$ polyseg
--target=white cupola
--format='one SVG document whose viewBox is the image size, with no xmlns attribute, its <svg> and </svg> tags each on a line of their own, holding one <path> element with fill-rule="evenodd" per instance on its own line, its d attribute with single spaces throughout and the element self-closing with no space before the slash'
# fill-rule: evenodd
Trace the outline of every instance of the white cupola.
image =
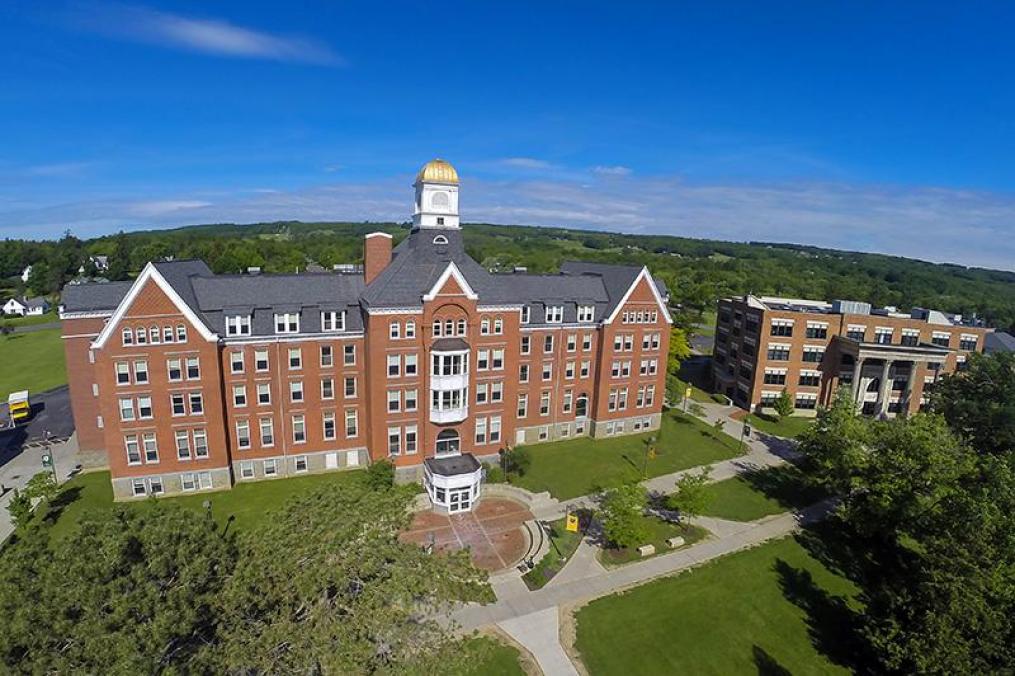
<svg viewBox="0 0 1015 676">
<path fill-rule="evenodd" d="M 413 223 L 414 228 L 451 228 L 456 229 L 460 228 L 458 209 L 459 177 L 452 164 L 438 158 L 426 163 L 418 173 L 414 184 L 415 190 L 415 199 Z"/>
</svg>

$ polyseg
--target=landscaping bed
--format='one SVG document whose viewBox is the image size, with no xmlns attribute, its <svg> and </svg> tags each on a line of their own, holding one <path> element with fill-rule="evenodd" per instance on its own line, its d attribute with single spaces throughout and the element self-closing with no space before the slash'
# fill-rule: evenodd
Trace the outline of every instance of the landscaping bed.
<svg viewBox="0 0 1015 676">
<path fill-rule="evenodd" d="M 646 559 L 676 550 L 669 547 L 666 541 L 670 538 L 680 536 L 684 538 L 683 548 L 703 539 L 709 535 L 708 531 L 697 526 L 672 523 L 651 515 L 642 515 L 641 519 L 650 534 L 646 541 L 636 546 L 628 548 L 603 548 L 599 553 L 599 559 L 604 565 L 615 566 Z M 642 557 L 638 551 L 638 546 L 650 544 L 655 547 L 655 553 L 649 556 Z"/>
<path fill-rule="evenodd" d="M 570 532 L 566 530 L 566 517 L 549 523 L 549 536 L 551 541 L 549 550 L 533 569 L 523 575 L 522 579 L 530 590 L 535 590 L 541 588 L 561 570 L 571 558 L 584 537 L 583 532 Z M 588 519 L 587 515 L 579 518 Z"/>
</svg>

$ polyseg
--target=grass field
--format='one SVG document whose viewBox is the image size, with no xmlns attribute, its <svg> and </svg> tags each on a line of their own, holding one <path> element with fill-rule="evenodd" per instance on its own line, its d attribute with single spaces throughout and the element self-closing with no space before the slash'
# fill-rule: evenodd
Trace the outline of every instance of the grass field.
<svg viewBox="0 0 1015 676">
<path fill-rule="evenodd" d="M 675 411 L 663 413 L 662 427 L 659 432 L 596 440 L 585 438 L 530 446 L 531 466 L 524 476 L 514 479 L 513 483 L 531 491 L 548 491 L 558 499 L 568 499 L 643 478 L 648 438 L 658 433 L 656 457 L 647 461 L 647 476 L 652 477 L 731 458 L 739 454 L 738 441 L 722 433 L 717 433 L 708 425 L 694 418 Z"/>
<path fill-rule="evenodd" d="M 473 653 L 483 654 L 484 657 L 463 671 L 450 672 L 457 676 L 524 676 L 524 672 L 519 663 L 519 653 L 517 649 L 491 637 L 482 636 L 465 640 L 464 650 Z"/>
<path fill-rule="evenodd" d="M 27 326 L 55 322 L 59 321 L 59 317 L 55 309 L 42 315 L 5 318 L 0 319 L 0 326 Z"/>
<path fill-rule="evenodd" d="M 60 329 L 47 329 L 28 333 L 16 333 L 0 338 L 0 401 L 6 402 L 9 392 L 27 389 L 33 392 L 41 392 L 67 383 L 65 358 Z"/>
<path fill-rule="evenodd" d="M 524 574 L 522 578 L 528 588 L 533 590 L 541 588 L 555 575 L 562 569 L 579 545 L 583 537 L 583 533 L 567 531 L 565 527 L 566 517 L 549 523 L 551 544 L 548 551 L 532 570 Z"/>
<path fill-rule="evenodd" d="M 577 647 L 590 675 L 599 676 L 642 674 L 826 674 L 849 673 L 845 667 L 855 655 L 847 639 L 856 589 L 850 582 L 832 573 L 806 551 L 794 538 L 787 538 L 727 556 L 681 575 L 646 584 L 629 591 L 596 600 L 577 612 Z"/>
<path fill-rule="evenodd" d="M 748 413 L 747 422 L 758 431 L 766 434 L 789 438 L 796 438 L 805 431 L 815 422 L 815 418 L 791 416 L 777 420 Z"/>
<path fill-rule="evenodd" d="M 671 537 L 682 536 L 685 540 L 685 547 L 703 539 L 708 536 L 708 531 L 699 527 L 674 524 L 652 516 L 643 515 L 642 520 L 645 524 L 650 534 L 648 539 L 633 548 L 614 549 L 606 548 L 599 552 L 600 561 L 608 566 L 619 565 L 651 557 L 640 557 L 636 547 L 646 544 L 651 544 L 655 547 L 656 555 L 663 554 L 672 551 L 665 541 Z"/>
<path fill-rule="evenodd" d="M 200 511 L 205 501 L 210 501 L 213 517 L 222 525 L 226 524 L 230 516 L 235 517 L 230 529 L 247 528 L 261 519 L 292 496 L 324 483 L 341 483 L 362 481 L 363 471 L 348 471 L 238 484 L 228 491 L 209 493 L 197 493 L 187 496 L 159 498 L 167 501 Z M 114 504 L 109 472 L 93 472 L 80 475 L 65 484 L 48 513 L 39 516 L 53 521 L 52 537 L 63 537 L 88 513 L 100 510 L 110 510 Z M 121 503 L 142 510 L 149 505 L 148 501 Z"/>
<path fill-rule="evenodd" d="M 704 511 L 704 515 L 739 521 L 752 521 L 767 516 L 805 507 L 815 503 L 826 497 L 821 491 L 807 486 L 801 471 L 791 465 L 758 471 L 714 483 L 707 487 L 712 500 Z"/>
</svg>

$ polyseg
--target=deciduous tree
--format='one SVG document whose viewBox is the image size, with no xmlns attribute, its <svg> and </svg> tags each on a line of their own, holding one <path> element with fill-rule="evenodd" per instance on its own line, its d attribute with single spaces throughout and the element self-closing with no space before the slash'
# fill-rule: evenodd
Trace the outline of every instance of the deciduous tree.
<svg viewBox="0 0 1015 676">
<path fill-rule="evenodd" d="M 603 495 L 600 518 L 605 536 L 608 541 L 618 547 L 624 548 L 637 546 L 645 543 L 649 536 L 646 526 L 642 517 L 647 501 L 644 489 L 635 482 L 611 489 Z"/>
</svg>

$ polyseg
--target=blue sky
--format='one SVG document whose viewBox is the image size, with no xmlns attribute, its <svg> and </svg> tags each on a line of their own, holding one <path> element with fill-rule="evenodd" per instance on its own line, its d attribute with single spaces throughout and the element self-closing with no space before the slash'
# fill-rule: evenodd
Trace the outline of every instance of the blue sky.
<svg viewBox="0 0 1015 676">
<path fill-rule="evenodd" d="M 742 240 L 789 241 L 1015 270 L 1015 42 L 1009 38 L 1015 10 L 1011 3 L 593 3 L 223 3 L 125 4 L 121 3 L 5 2 L 0 9 L 0 236 L 55 236 L 67 228 L 84 237 L 124 229 L 217 221 L 406 219 L 411 209 L 411 175 L 430 156 L 452 160 L 463 176 L 463 220 L 554 225 Z"/>
</svg>

